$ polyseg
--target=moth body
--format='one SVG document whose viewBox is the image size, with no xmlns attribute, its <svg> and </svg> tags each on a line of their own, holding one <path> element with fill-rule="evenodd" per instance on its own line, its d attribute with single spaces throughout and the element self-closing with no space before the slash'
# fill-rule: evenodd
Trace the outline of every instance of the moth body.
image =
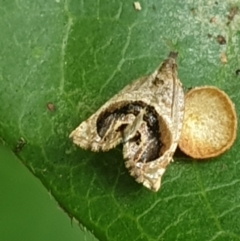
<svg viewBox="0 0 240 241">
<path fill-rule="evenodd" d="M 130 175 L 134 176 L 137 181 L 153 191 L 157 191 L 160 187 L 161 183 L 161 178 L 165 171 L 167 166 L 171 161 L 179 140 L 182 127 L 184 111 L 184 95 L 181 83 L 177 77 L 177 68 L 174 55 L 170 54 L 168 58 L 151 75 L 140 78 L 128 85 L 122 90 L 108 101 L 95 113 L 89 118 L 78 126 L 70 135 L 74 143 L 82 148 L 94 151 L 106 151 L 123 142 L 123 156 L 125 160 L 125 166 L 129 169 Z"/>
</svg>

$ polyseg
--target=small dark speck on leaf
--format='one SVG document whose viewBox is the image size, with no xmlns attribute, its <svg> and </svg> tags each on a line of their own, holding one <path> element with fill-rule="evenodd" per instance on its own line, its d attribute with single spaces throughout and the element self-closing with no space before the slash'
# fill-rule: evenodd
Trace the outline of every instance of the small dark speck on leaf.
<svg viewBox="0 0 240 241">
<path fill-rule="evenodd" d="M 216 17 L 212 17 L 209 21 L 211 23 L 216 23 Z"/>
<path fill-rule="evenodd" d="M 195 8 L 191 8 L 190 11 L 193 15 L 196 13 L 196 9 Z"/>
<path fill-rule="evenodd" d="M 155 12 L 156 8 L 156 7 L 153 3 L 152 8 Z"/>
<path fill-rule="evenodd" d="M 48 110 L 51 112 L 55 111 L 55 107 L 53 103 L 49 102 L 50 103 L 46 103 L 48 104 L 46 105 Z"/>
<path fill-rule="evenodd" d="M 169 54 L 169 58 L 170 57 L 174 59 L 176 59 L 178 55 L 178 52 L 174 52 L 172 50 Z"/>
<path fill-rule="evenodd" d="M 211 34 L 207 34 L 207 36 L 208 38 L 212 38 L 212 35 Z"/>
<path fill-rule="evenodd" d="M 24 138 L 21 137 L 17 142 L 16 146 L 15 147 L 14 152 L 17 153 L 21 151 L 26 144 L 26 140 L 25 142 Z"/>
<path fill-rule="evenodd" d="M 236 6 L 234 7 L 232 7 L 229 12 L 228 18 L 230 21 L 234 19 L 235 16 L 238 12 L 238 7 Z"/>
<path fill-rule="evenodd" d="M 235 73 L 236 73 L 237 76 L 240 76 L 240 69 L 237 69 Z"/>
<path fill-rule="evenodd" d="M 223 51 L 220 56 L 221 63 L 225 64 L 229 61 L 227 61 L 227 57 L 225 53 Z"/>
<path fill-rule="evenodd" d="M 216 39 L 217 39 L 217 42 L 221 45 L 222 45 L 226 44 L 226 40 L 222 35 L 218 35 Z"/>
<path fill-rule="evenodd" d="M 215 1 L 215 4 L 218 5 L 218 3 L 219 2 Z"/>
<path fill-rule="evenodd" d="M 237 14 L 239 9 L 238 8 L 236 5 L 235 7 L 231 7 L 229 11 L 229 15 L 227 16 L 229 21 L 228 20 L 227 25 L 229 25 L 234 18 L 236 14 Z"/>
</svg>

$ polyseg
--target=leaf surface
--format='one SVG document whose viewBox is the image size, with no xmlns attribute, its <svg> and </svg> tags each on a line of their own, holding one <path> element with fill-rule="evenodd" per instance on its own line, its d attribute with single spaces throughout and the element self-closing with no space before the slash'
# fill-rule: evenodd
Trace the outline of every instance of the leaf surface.
<svg viewBox="0 0 240 241">
<path fill-rule="evenodd" d="M 0 44 L 1 48 L 0 63 L 0 135 L 32 173 L 37 176 L 68 214 L 76 219 L 90 230 L 101 240 L 120 241 L 124 240 L 139 241 L 156 240 L 201 241 L 240 240 L 240 196 L 239 179 L 240 165 L 239 138 L 227 153 L 211 161 L 197 162 L 177 156 L 164 175 L 161 190 L 157 193 L 153 193 L 136 183 L 125 168 L 120 147 L 105 153 L 94 153 L 82 150 L 74 146 L 68 138 L 69 133 L 82 121 L 88 117 L 112 96 L 133 80 L 153 72 L 170 51 L 179 51 L 178 66 L 179 77 L 186 88 L 203 85 L 214 85 L 227 92 L 235 104 L 237 113 L 240 111 L 239 76 L 235 73 L 240 67 L 240 14 L 236 14 L 228 25 L 229 13 L 233 7 L 240 7 L 238 1 L 181 1 L 167 0 L 141 1 L 142 11 L 135 11 L 132 1 L 69 0 L 43 1 L 2 1 L 0 3 L 0 27 L 1 31 Z M 225 37 L 226 44 L 218 44 L 217 35 Z M 221 63 L 220 56 L 224 52 L 227 57 L 227 64 Z M 19 144 L 21 137 L 27 142 L 24 146 Z"/>
</svg>

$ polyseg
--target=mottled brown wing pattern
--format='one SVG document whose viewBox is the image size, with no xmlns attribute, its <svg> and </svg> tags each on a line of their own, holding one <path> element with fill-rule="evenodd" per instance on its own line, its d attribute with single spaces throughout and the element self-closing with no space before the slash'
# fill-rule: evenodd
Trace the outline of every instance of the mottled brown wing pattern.
<svg viewBox="0 0 240 241">
<path fill-rule="evenodd" d="M 135 177 L 136 181 L 142 184 L 151 190 L 156 191 L 160 188 L 161 178 L 167 166 L 171 161 L 179 140 L 182 127 L 184 112 L 184 95 L 181 83 L 177 77 L 177 68 L 175 60 L 175 55 L 171 54 L 150 76 L 140 78 L 128 85 L 122 90 L 108 101 L 95 113 L 88 119 L 80 124 L 70 135 L 74 143 L 82 148 L 94 151 L 106 151 L 123 142 L 123 156 L 125 160 L 125 164 L 131 175 Z"/>
</svg>

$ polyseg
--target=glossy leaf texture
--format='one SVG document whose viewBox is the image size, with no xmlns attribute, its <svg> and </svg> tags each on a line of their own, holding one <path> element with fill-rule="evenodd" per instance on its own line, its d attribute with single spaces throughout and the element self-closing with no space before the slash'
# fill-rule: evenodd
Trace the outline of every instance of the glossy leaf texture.
<svg viewBox="0 0 240 241">
<path fill-rule="evenodd" d="M 159 192 L 154 193 L 137 184 L 125 168 L 120 147 L 105 153 L 94 153 L 76 148 L 68 137 L 69 133 L 82 121 L 92 114 L 107 100 L 133 80 L 151 73 L 167 56 L 170 51 L 178 51 L 178 75 L 183 84 L 187 88 L 203 85 L 214 85 L 225 91 L 235 104 L 238 117 L 240 109 L 239 77 L 240 61 L 240 5 L 238 1 L 198 1 L 150 0 L 140 1 L 142 11 L 134 10 L 133 1 L 126 0 L 102 1 L 98 0 L 14 1 L 6 1 L 0 0 L 0 52 L 0 136 L 6 142 L 19 158 L 52 194 L 65 211 L 94 233 L 99 240 L 118 241 L 126 240 L 137 241 L 174 240 L 183 241 L 187 240 L 200 241 L 240 240 L 240 153 L 239 148 L 240 142 L 238 137 L 233 147 L 223 155 L 217 158 L 203 162 L 196 162 L 180 155 L 175 156 L 175 162 L 169 166 L 163 178 L 162 186 Z M 226 54 L 227 63 L 222 62 L 220 56 Z M 25 145 L 21 144 L 21 137 L 26 141 Z M 222 36 L 225 41 L 219 41 L 218 36 Z"/>
</svg>

